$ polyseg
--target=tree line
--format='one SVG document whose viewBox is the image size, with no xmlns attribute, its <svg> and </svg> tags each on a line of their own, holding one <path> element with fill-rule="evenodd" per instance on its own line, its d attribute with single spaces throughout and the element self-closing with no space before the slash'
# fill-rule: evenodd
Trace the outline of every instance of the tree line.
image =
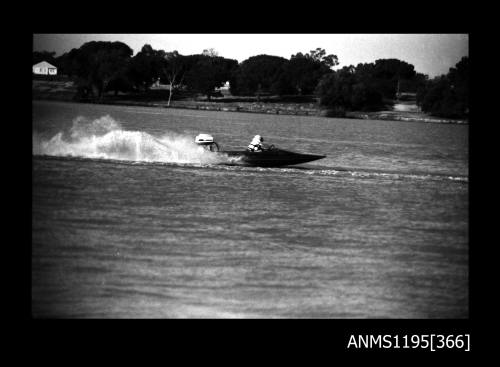
<svg viewBox="0 0 500 367">
<path fill-rule="evenodd" d="M 129 46 L 121 42 L 91 41 L 58 57 L 52 52 L 33 52 L 33 62 L 46 61 L 58 67 L 60 74 L 69 75 L 75 82 L 78 97 L 102 100 L 106 92 L 147 93 L 154 83 L 159 82 L 169 86 L 168 105 L 175 94 L 182 92 L 206 94 L 208 100 L 217 93 L 217 89 L 229 81 L 231 94 L 235 96 L 256 96 L 258 100 L 265 95 L 290 96 L 313 96 L 335 116 L 342 116 L 347 111 L 374 111 L 383 109 L 397 97 L 398 91 L 417 93 L 417 102 L 424 112 L 447 117 L 462 117 L 468 115 L 468 58 L 464 58 L 446 75 L 429 80 L 428 76 L 416 72 L 413 65 L 397 59 L 379 59 L 374 62 L 347 66 L 335 71 L 334 67 L 339 65 L 338 57 L 319 48 L 306 53 L 296 53 L 289 58 L 267 55 L 253 56 L 241 62 L 219 56 L 215 50 L 209 49 L 194 55 L 182 55 L 175 51 L 156 50 L 146 43 L 135 56 Z"/>
<path fill-rule="evenodd" d="M 448 73 L 430 80 L 419 89 L 417 95 L 417 102 L 421 107 L 424 112 L 428 112 L 436 116 L 455 118 L 468 118 L 469 114 L 469 61 L 468 57 L 463 57 L 454 67 L 450 68 Z"/>
<path fill-rule="evenodd" d="M 210 98 L 216 89 L 224 84 L 238 64 L 237 60 L 220 57 L 211 50 L 205 50 L 202 54 L 183 56 L 176 51 L 168 52 L 161 50 L 156 50 L 147 44 L 142 47 L 141 51 L 132 57 L 133 51 L 129 46 L 121 42 L 91 41 L 56 58 L 52 52 L 33 53 L 33 63 L 43 58 L 59 68 L 59 72 L 72 78 L 76 85 L 78 98 L 91 98 L 102 100 L 106 92 L 111 91 L 129 93 L 133 92 L 138 93 L 147 92 L 156 81 L 170 86 L 169 103 L 175 91 L 185 88 L 205 94 Z"/>
</svg>

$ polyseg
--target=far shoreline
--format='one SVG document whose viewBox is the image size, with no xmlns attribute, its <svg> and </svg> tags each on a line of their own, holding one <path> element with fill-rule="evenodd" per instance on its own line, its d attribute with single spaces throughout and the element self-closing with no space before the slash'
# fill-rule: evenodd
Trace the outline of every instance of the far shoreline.
<svg viewBox="0 0 500 367">
<path fill-rule="evenodd" d="M 95 104 L 164 108 L 173 108 L 180 109 L 254 113 L 280 115 L 303 116 L 371 120 L 430 123 L 467 125 L 469 120 L 442 118 L 431 116 L 422 112 L 397 111 L 387 110 L 374 112 L 356 111 L 346 112 L 344 116 L 330 116 L 328 109 L 318 106 L 317 102 L 311 101 L 285 101 L 281 99 L 274 100 L 275 97 L 264 97 L 260 101 L 252 97 L 232 97 L 214 98 L 210 101 L 193 98 L 172 100 L 169 107 L 167 100 L 146 98 L 142 100 L 133 100 L 126 95 L 108 96 L 102 101 L 85 101 L 75 100 L 75 90 L 72 82 L 56 81 L 34 81 L 32 88 L 32 100 Z"/>
<path fill-rule="evenodd" d="M 466 120 L 457 120 L 440 118 L 426 115 L 421 117 L 409 116 L 402 112 L 387 111 L 369 112 L 346 112 L 345 116 L 333 117 L 327 116 L 327 111 L 318 111 L 290 110 L 275 108 L 249 109 L 242 106 L 232 107 L 234 106 L 210 106 L 203 102 L 189 101 L 189 105 L 174 103 L 179 101 L 174 101 L 169 107 L 165 104 L 156 102 L 115 101 L 105 100 L 101 102 L 76 101 L 63 98 L 35 98 L 34 96 L 33 101 L 51 101 L 55 102 L 93 104 L 110 105 L 136 107 L 167 108 L 177 109 L 196 110 L 249 113 L 281 115 L 297 116 L 318 117 L 349 119 L 374 120 L 385 121 L 410 122 L 465 125 L 470 123 Z M 224 102 L 214 102 L 220 105 Z"/>
</svg>

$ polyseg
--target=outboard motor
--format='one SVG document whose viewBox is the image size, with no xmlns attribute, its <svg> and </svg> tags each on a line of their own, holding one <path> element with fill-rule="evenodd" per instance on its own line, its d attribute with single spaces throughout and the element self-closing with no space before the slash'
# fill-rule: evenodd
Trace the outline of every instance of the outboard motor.
<svg viewBox="0 0 500 367">
<path fill-rule="evenodd" d="M 195 143 L 201 146 L 210 151 L 215 152 L 220 150 L 218 145 L 214 140 L 213 136 L 212 136 L 208 134 L 200 134 L 195 137 Z"/>
</svg>

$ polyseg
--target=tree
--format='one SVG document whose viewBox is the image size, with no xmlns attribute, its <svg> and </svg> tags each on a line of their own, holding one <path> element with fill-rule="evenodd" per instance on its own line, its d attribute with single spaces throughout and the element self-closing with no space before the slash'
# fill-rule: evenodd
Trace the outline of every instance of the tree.
<svg viewBox="0 0 500 367">
<path fill-rule="evenodd" d="M 166 53 L 162 50 L 154 50 L 149 44 L 145 44 L 142 48 L 130 61 L 128 70 L 128 74 L 131 81 L 138 89 L 143 89 L 144 91 L 148 91 L 152 84 L 160 78 L 163 66 L 162 63 Z"/>
<path fill-rule="evenodd" d="M 413 78 L 409 79 L 402 79 L 400 83 L 400 90 L 403 94 L 403 92 L 410 93 L 415 93 L 421 88 L 425 85 L 428 79 L 428 75 L 420 73 L 417 72 Z"/>
<path fill-rule="evenodd" d="M 401 78 L 408 79 L 412 78 L 415 74 L 414 66 L 404 61 L 397 59 L 377 59 L 374 64 L 373 75 L 375 78 L 386 79 L 394 79 Z"/>
<path fill-rule="evenodd" d="M 349 110 L 358 110 L 367 111 L 379 109 L 383 107 L 382 94 L 366 82 L 367 78 L 365 74 L 357 69 L 351 65 L 335 72 L 323 75 L 316 89 L 316 93 L 319 97 L 319 101 L 320 105 L 327 107 L 333 115 L 342 116 Z"/>
<path fill-rule="evenodd" d="M 209 56 L 201 54 L 199 55 L 187 55 L 185 60 L 187 69 L 184 79 L 185 84 L 192 90 L 205 94 L 209 101 L 215 88 L 221 87 L 231 76 L 233 71 L 238 65 L 238 61 L 217 56 Z"/>
<path fill-rule="evenodd" d="M 381 92 L 385 98 L 394 99 L 398 88 L 398 84 L 402 80 L 412 80 L 416 75 L 414 68 L 414 66 L 404 61 L 396 59 L 377 59 L 375 62 L 371 70 L 372 86 Z"/>
<path fill-rule="evenodd" d="M 337 115 L 343 115 L 345 111 L 352 108 L 351 98 L 352 94 L 352 86 L 357 82 L 354 73 L 354 67 L 350 66 L 351 67 L 345 67 L 336 72 L 324 75 L 318 84 L 316 89 L 316 93 L 319 97 L 319 104 L 329 108 L 335 110 Z"/>
<path fill-rule="evenodd" d="M 188 62 L 187 58 L 181 55 L 176 51 L 171 52 L 167 52 L 164 57 L 162 65 L 162 78 L 164 78 L 169 85 L 169 91 L 168 106 L 170 106 L 171 99 L 173 95 L 174 90 L 178 89 L 183 83 L 184 77 L 188 69 Z"/>
<path fill-rule="evenodd" d="M 399 86 L 400 91 L 412 92 L 416 92 L 421 85 L 425 83 L 426 77 L 424 74 L 416 73 L 413 65 L 397 59 L 380 59 L 372 63 L 361 63 L 356 66 L 355 71 L 358 81 L 362 81 L 365 86 L 381 93 L 384 98 L 389 99 L 394 99 Z"/>
<path fill-rule="evenodd" d="M 296 93 L 301 94 L 311 94 L 314 90 L 322 76 L 332 72 L 331 67 L 338 65 L 338 59 L 336 55 L 327 55 L 324 49 L 317 48 L 316 50 L 312 50 L 309 54 L 305 54 L 299 53 L 292 55 L 290 60 L 285 66 L 284 75 L 289 84 L 293 87 Z"/>
<path fill-rule="evenodd" d="M 279 89 L 279 84 L 280 78 L 284 70 L 283 68 L 287 61 L 285 58 L 267 55 L 259 55 L 248 58 L 239 65 L 231 82 L 231 93 L 237 95 L 252 95 L 256 94 L 259 100 L 262 93 L 268 93 L 273 92 Z"/>
<path fill-rule="evenodd" d="M 106 91 L 114 91 L 115 96 L 120 92 L 128 93 L 133 91 L 135 87 L 134 83 L 131 80 L 128 73 L 128 69 L 124 68 L 121 72 L 116 74 L 114 78 L 109 82 L 105 90 Z"/>
<path fill-rule="evenodd" d="M 131 48 L 125 44 L 120 42 L 91 41 L 83 45 L 78 49 L 71 50 L 67 57 L 66 64 L 70 74 L 74 77 L 78 88 L 88 94 L 97 95 L 98 99 L 103 99 L 103 93 L 111 81 L 124 73 L 133 52 Z"/>
<path fill-rule="evenodd" d="M 54 65 L 58 67 L 58 74 L 69 75 L 70 73 L 69 67 L 68 64 L 68 57 L 69 53 L 67 52 L 55 58 L 55 63 Z"/>
<path fill-rule="evenodd" d="M 463 57 L 455 66 L 454 68 L 450 68 L 448 76 L 451 84 L 451 87 L 454 91 L 457 98 L 457 108 L 460 112 L 459 114 L 464 116 L 468 114 L 469 98 L 469 57 Z"/>
<path fill-rule="evenodd" d="M 417 94 L 417 104 L 420 105 L 423 111 L 436 116 L 454 118 L 463 118 L 468 116 L 469 110 L 469 61 L 468 57 L 464 57 L 453 67 L 449 71 L 447 75 L 440 76 L 428 81 L 425 86 L 421 88 Z"/>
<path fill-rule="evenodd" d="M 338 62 L 338 58 L 337 56 L 332 54 L 326 55 L 326 51 L 324 49 L 318 48 L 315 50 L 311 50 L 309 54 L 309 57 L 316 61 L 321 63 L 325 65 L 330 68 L 331 68 L 339 64 Z"/>
<path fill-rule="evenodd" d="M 368 85 L 363 82 L 358 82 L 352 86 L 351 104 L 351 108 L 356 111 L 374 111 L 379 110 L 383 107 L 383 103 L 382 94 L 369 85 Z"/>
<path fill-rule="evenodd" d="M 218 52 L 213 48 L 209 48 L 211 49 L 204 49 L 202 53 L 202 55 L 206 56 L 213 57 L 219 56 Z"/>
</svg>

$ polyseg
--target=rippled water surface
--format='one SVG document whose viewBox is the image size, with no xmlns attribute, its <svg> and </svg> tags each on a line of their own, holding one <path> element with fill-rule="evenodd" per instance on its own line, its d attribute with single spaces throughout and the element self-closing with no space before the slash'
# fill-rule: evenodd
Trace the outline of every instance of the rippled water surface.
<svg viewBox="0 0 500 367">
<path fill-rule="evenodd" d="M 468 318 L 468 126 L 325 118 L 77 104 L 33 101 L 32 282 L 32 312 L 34 317 L 274 317 L 381 318 Z M 247 167 L 199 149 L 192 142 L 197 133 L 211 133 L 224 149 L 243 149 L 255 134 L 262 134 L 268 143 L 292 151 L 326 154 L 328 158 L 295 167 L 277 168 Z"/>
</svg>

